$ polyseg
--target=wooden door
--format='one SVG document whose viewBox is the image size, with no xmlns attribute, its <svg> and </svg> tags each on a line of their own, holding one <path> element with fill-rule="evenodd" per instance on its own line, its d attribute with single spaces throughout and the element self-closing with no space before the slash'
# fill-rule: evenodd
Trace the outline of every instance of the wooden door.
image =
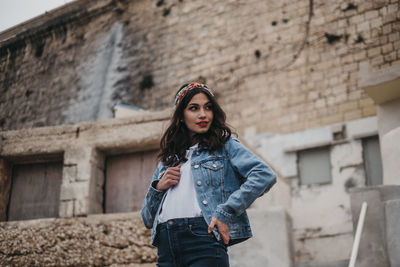
<svg viewBox="0 0 400 267">
<path fill-rule="evenodd" d="M 14 165 L 12 172 L 12 181 L 7 219 L 10 221 L 15 220 L 21 220 L 54 217 L 58 217 L 59 207 L 60 190 L 62 178 L 62 162 L 51 162 L 49 163 L 41 163 Z"/>
<path fill-rule="evenodd" d="M 107 213 L 128 212 L 140 210 L 141 206 L 157 164 L 157 160 L 156 158 L 158 151 L 149 151 L 145 152 L 141 152 L 107 157 L 106 164 L 105 200 L 105 212 Z"/>
</svg>

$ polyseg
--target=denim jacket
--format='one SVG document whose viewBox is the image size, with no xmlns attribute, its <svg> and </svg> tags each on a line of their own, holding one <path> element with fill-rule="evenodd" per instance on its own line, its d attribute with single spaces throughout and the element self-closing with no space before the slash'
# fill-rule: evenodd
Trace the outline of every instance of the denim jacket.
<svg viewBox="0 0 400 267">
<path fill-rule="evenodd" d="M 191 166 L 198 202 L 205 220 L 209 226 L 212 215 L 228 225 L 230 234 L 230 239 L 229 246 L 243 241 L 252 236 L 251 230 L 247 214 L 245 210 L 259 197 L 268 191 L 276 183 L 276 176 L 269 166 L 258 157 L 247 149 L 236 138 L 230 137 L 222 149 L 218 150 L 213 153 L 206 150 L 201 150 L 198 148 L 193 152 L 191 160 Z M 153 244 L 156 234 L 156 229 L 158 221 L 158 217 L 166 191 L 162 191 L 155 189 L 156 184 L 161 178 L 169 166 L 164 166 L 160 161 L 153 176 L 152 181 L 145 198 L 143 202 L 141 213 L 143 222 L 148 229 L 152 229 L 151 239 Z M 221 238 L 215 227 L 213 233 L 219 241 Z"/>
</svg>

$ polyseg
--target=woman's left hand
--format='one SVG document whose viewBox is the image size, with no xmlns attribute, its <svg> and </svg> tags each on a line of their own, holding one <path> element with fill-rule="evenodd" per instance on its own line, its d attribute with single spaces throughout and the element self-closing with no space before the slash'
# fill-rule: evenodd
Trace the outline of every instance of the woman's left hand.
<svg viewBox="0 0 400 267">
<path fill-rule="evenodd" d="M 217 226 L 217 229 L 223 240 L 226 245 L 228 244 L 230 239 L 229 232 L 229 228 L 227 224 L 221 221 L 215 217 L 211 217 L 211 222 L 208 228 L 208 232 L 211 233 L 214 228 L 214 226 Z"/>
</svg>

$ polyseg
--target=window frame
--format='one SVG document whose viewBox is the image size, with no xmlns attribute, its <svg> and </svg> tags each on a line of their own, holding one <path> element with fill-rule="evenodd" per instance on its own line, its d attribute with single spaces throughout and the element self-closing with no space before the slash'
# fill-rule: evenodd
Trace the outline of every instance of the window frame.
<svg viewBox="0 0 400 267">
<path fill-rule="evenodd" d="M 301 186 L 325 185 L 331 185 L 333 182 L 332 170 L 331 155 L 332 146 L 330 145 L 325 145 L 321 146 L 318 146 L 305 149 L 299 150 L 296 151 L 296 160 L 298 176 L 298 184 Z M 329 171 L 328 172 L 329 180 L 326 180 L 318 182 L 304 183 L 302 178 L 301 163 L 300 164 L 301 158 L 301 154 L 314 151 L 319 151 L 327 149 L 328 163 L 328 167 Z"/>
</svg>

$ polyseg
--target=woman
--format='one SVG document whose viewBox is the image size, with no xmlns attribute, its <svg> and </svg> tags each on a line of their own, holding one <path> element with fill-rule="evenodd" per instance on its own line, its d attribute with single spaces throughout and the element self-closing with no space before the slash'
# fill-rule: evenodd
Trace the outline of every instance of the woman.
<svg viewBox="0 0 400 267">
<path fill-rule="evenodd" d="M 244 241 L 252 235 L 247 215 L 245 210 L 257 198 L 269 190 L 276 181 L 276 176 L 268 166 L 259 158 L 240 144 L 236 138 L 231 137 L 231 131 L 225 122 L 226 117 L 211 91 L 205 84 L 193 83 L 181 87 L 175 98 L 175 109 L 170 125 L 162 137 L 160 145 L 161 149 L 159 156 L 160 160 L 143 203 L 141 214 L 146 227 L 152 230 L 152 244 L 158 248 L 158 266 L 229 266 L 227 246 Z"/>
</svg>

